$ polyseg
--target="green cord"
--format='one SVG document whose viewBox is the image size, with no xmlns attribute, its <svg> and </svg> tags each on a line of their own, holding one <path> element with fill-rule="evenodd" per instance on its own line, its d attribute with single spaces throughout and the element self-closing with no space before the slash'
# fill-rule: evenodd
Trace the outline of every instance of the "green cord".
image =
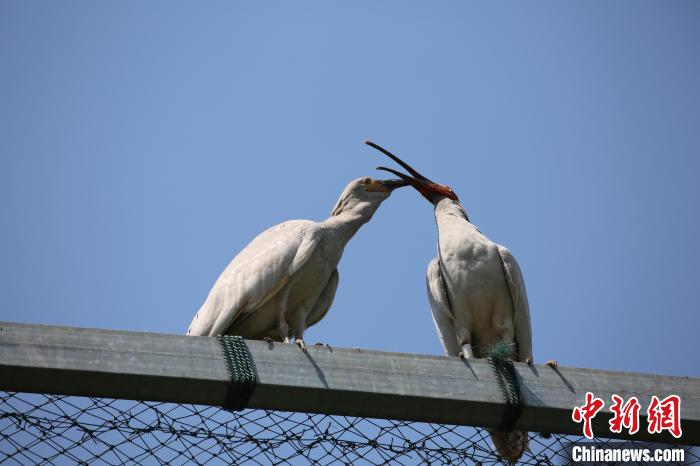
<svg viewBox="0 0 700 466">
<path fill-rule="evenodd" d="M 257 374 L 254 362 L 244 338 L 237 336 L 223 335 L 217 337 L 222 347 L 226 364 L 231 380 L 230 389 L 223 407 L 227 409 L 237 411 L 245 408 L 256 387 L 257 381 Z"/>
<path fill-rule="evenodd" d="M 524 406 L 520 391 L 519 383 L 512 360 L 499 354 L 493 354 L 488 359 L 506 403 L 504 414 L 498 429 L 509 432 L 512 431 L 522 412 Z"/>
</svg>

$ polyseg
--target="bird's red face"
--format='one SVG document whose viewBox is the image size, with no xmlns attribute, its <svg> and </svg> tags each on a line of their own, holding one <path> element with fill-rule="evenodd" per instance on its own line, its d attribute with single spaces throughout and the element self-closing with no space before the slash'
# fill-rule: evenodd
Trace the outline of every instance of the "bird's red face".
<svg viewBox="0 0 700 466">
<path fill-rule="evenodd" d="M 413 187 L 421 193 L 425 197 L 430 200 L 438 196 L 446 197 L 455 201 L 459 201 L 458 197 L 450 187 L 445 185 L 441 185 L 430 181 L 426 182 L 422 182 L 416 179 L 416 183 L 411 183 Z M 378 167 L 378 169 L 385 169 L 385 167 Z M 388 172 L 388 169 L 384 170 Z"/>
<path fill-rule="evenodd" d="M 399 177 L 409 183 L 427 199 L 433 204 L 443 198 L 447 198 L 459 202 L 457 195 L 449 186 L 439 184 L 432 181 L 422 175 L 409 165 L 396 156 L 380 146 L 370 141 L 365 141 L 366 144 L 378 150 L 386 155 L 396 162 L 409 172 L 412 176 L 407 175 L 392 169 L 384 167 L 377 167 L 377 169 L 389 172 Z"/>
</svg>

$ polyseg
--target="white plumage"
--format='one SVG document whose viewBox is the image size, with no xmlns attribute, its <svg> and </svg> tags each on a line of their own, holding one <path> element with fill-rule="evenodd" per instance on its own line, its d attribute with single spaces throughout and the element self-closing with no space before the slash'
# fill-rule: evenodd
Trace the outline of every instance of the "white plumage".
<svg viewBox="0 0 700 466">
<path fill-rule="evenodd" d="M 439 230 L 438 255 L 428 266 L 427 283 L 429 302 L 438 333 L 446 353 L 451 356 L 488 358 L 488 350 L 500 342 L 513 343 L 511 358 L 518 361 L 530 363 L 532 359 L 532 347 L 530 313 L 523 277 L 517 262 L 508 249 L 491 241 L 469 222 L 459 202 L 445 197 L 435 202 L 435 216 Z M 528 433 L 523 431 L 504 432 L 489 429 L 495 450 L 513 465 L 528 447 Z"/>
<path fill-rule="evenodd" d="M 346 187 L 328 219 L 322 222 L 295 220 L 284 222 L 263 232 L 244 248 L 231 262 L 216 281 L 205 302 L 194 317 L 186 334 L 210 336 L 234 334 L 251 339 L 267 338 L 288 342 L 292 336 L 303 350 L 303 336 L 305 329 L 321 320 L 332 304 L 339 279 L 337 268 L 345 246 L 362 225 L 370 220 L 377 208 L 396 188 L 408 184 L 400 180 L 375 180 L 365 177 L 353 181 Z"/>
<path fill-rule="evenodd" d="M 427 279 L 428 294 L 435 323 L 446 353 L 453 356 L 486 357 L 486 351 L 495 344 L 501 342 L 515 342 L 513 359 L 526 363 L 532 360 L 532 349 L 530 315 L 524 281 L 518 264 L 508 249 L 491 241 L 469 222 L 459 202 L 448 198 L 442 198 L 435 203 L 435 216 L 439 230 L 438 255 L 428 266 Z"/>
<path fill-rule="evenodd" d="M 383 152 L 411 173 L 412 177 L 385 167 L 378 167 L 397 175 L 409 183 L 433 204 L 438 231 L 438 255 L 429 264 L 426 277 L 429 302 L 438 335 L 447 355 L 468 358 L 486 358 L 493 345 L 505 343 L 512 346 L 511 359 L 532 364 L 532 342 L 530 313 L 524 281 L 519 265 L 508 249 L 490 240 L 472 224 L 454 192 L 449 187 L 432 182 L 394 155 L 373 143 L 368 144 Z M 528 447 L 528 432 L 506 432 L 489 430 L 496 449 L 503 458 L 514 464 Z"/>
</svg>

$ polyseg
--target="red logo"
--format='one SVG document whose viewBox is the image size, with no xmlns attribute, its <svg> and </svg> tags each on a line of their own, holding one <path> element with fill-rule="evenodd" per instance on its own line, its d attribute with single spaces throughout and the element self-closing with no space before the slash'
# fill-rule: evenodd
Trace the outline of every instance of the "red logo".
<svg viewBox="0 0 700 466">
<path fill-rule="evenodd" d="M 660 433 L 667 429 L 675 438 L 680 438 L 682 434 L 680 413 L 681 399 L 678 395 L 670 395 L 661 400 L 654 394 L 647 409 L 647 431 L 651 434 Z M 639 430 L 639 415 L 641 407 L 638 397 L 632 397 L 626 401 L 620 396 L 613 394 L 610 410 L 613 414 L 613 418 L 609 421 L 610 431 L 614 433 L 621 433 L 624 427 L 630 434 L 636 434 Z M 595 397 L 593 393 L 587 392 L 585 398 L 585 403 L 581 406 L 575 406 L 572 412 L 572 420 L 577 423 L 583 422 L 583 435 L 589 439 L 593 439 L 592 420 L 605 405 L 603 400 Z"/>
<path fill-rule="evenodd" d="M 586 403 L 580 407 L 575 407 L 572 413 L 572 418 L 575 422 L 579 423 L 583 421 L 583 432 L 585 437 L 591 439 L 593 438 L 593 434 L 591 422 L 600 409 L 602 409 L 605 404 L 603 400 L 595 397 L 592 392 L 586 392 Z"/>
<path fill-rule="evenodd" d="M 623 427 L 628 429 L 629 434 L 635 434 L 639 429 L 639 419 L 640 403 L 636 397 L 632 397 L 623 405 L 623 399 L 617 395 L 612 395 L 613 404 L 610 409 L 614 413 L 614 417 L 609 422 L 611 432 L 620 433 Z"/>
<path fill-rule="evenodd" d="M 663 430 L 667 430 L 676 438 L 680 438 L 682 434 L 680 423 L 680 410 L 681 400 L 679 396 L 675 395 L 670 395 L 661 400 L 656 396 L 652 396 L 651 402 L 647 410 L 648 418 L 648 433 L 661 433 Z"/>
</svg>

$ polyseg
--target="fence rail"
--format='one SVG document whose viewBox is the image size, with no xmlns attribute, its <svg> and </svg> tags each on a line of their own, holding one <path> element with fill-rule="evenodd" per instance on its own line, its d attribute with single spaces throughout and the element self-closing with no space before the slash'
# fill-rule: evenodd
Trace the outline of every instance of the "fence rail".
<svg viewBox="0 0 700 466">
<path fill-rule="evenodd" d="M 258 384 L 249 403 L 250 408 L 489 427 L 497 426 L 506 407 L 489 364 L 481 360 L 465 361 L 455 358 L 312 346 L 304 354 L 295 345 L 247 341 L 258 372 Z M 218 406 L 225 402 L 230 381 L 219 343 L 213 338 L 77 328 L 0 322 L 0 391 L 24 392 L 196 404 Z M 682 399 L 682 445 L 700 445 L 700 379 L 563 367 L 532 366 L 516 363 L 525 408 L 515 426 L 519 430 L 579 435 L 581 427 L 570 420 L 573 406 L 582 404 L 588 391 L 608 401 L 613 394 L 647 400 L 653 396 L 679 395 Z M 607 423 L 611 414 L 602 412 L 594 419 L 593 428 L 609 437 L 671 443 L 680 442 L 664 433 L 651 435 L 644 429 L 634 436 L 610 433 Z M 646 426 L 646 415 L 643 411 L 640 421 Z"/>
</svg>

